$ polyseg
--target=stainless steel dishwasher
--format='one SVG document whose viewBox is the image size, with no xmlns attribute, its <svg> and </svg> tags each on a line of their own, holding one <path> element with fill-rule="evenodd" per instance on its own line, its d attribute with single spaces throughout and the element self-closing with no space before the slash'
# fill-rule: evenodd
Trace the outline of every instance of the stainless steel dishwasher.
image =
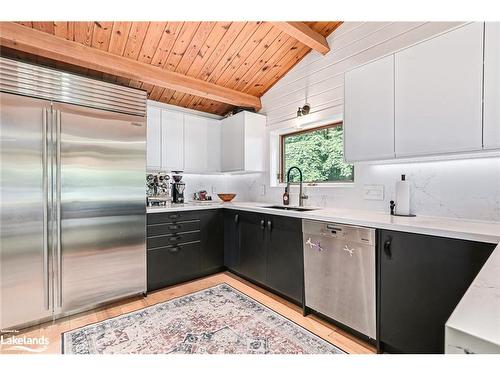
<svg viewBox="0 0 500 375">
<path fill-rule="evenodd" d="M 371 338 L 376 340 L 376 296 L 375 229 L 308 220 L 303 220 L 303 226 L 305 274 L 305 302 L 306 306 Z"/>
</svg>

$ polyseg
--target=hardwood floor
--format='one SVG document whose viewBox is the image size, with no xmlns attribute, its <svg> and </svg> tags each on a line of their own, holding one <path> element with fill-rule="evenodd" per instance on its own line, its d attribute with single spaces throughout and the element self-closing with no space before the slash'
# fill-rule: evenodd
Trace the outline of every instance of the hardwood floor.
<svg viewBox="0 0 500 375">
<path fill-rule="evenodd" d="M 228 272 L 224 272 L 204 278 L 167 288 L 151 293 L 146 297 L 137 297 L 117 302 L 103 307 L 28 328 L 19 332 L 16 336 L 37 337 L 46 336 L 49 340 L 48 349 L 41 354 L 61 354 L 61 334 L 66 331 L 74 329 L 159 303 L 222 283 L 226 283 L 244 293 L 331 343 L 351 354 L 372 354 L 376 352 L 375 347 L 355 337 L 318 317 L 311 315 L 303 318 L 301 308 Z M 9 350 L 9 345 L 0 345 L 0 354 L 27 354 L 23 351 Z"/>
</svg>

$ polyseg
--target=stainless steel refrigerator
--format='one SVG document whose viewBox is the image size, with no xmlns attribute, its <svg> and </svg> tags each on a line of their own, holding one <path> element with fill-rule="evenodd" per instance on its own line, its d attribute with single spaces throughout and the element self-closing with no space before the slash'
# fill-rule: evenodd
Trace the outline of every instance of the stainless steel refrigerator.
<svg viewBox="0 0 500 375">
<path fill-rule="evenodd" d="M 94 307 L 105 302 L 144 292 L 146 288 L 145 205 L 146 139 L 146 96 L 144 92 L 16 61 L 0 58 L 0 163 L 1 167 L 0 182 L 0 329 L 19 327 Z"/>
</svg>

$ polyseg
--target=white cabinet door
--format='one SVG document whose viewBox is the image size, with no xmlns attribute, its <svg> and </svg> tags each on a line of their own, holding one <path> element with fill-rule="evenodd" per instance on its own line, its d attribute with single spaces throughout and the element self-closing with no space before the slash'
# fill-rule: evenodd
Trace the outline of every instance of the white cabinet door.
<svg viewBox="0 0 500 375">
<path fill-rule="evenodd" d="M 344 152 L 346 161 L 351 162 L 369 160 L 390 159 L 395 157 L 394 150 L 394 56 L 392 55 L 375 61 L 345 73 L 344 134 Z"/>
<path fill-rule="evenodd" d="M 207 172 L 221 172 L 221 127 L 220 120 L 212 119 L 207 119 Z"/>
<path fill-rule="evenodd" d="M 169 171 L 184 171 L 184 116 L 182 113 L 166 110 L 162 110 L 162 119 L 161 123 L 162 131 L 162 169 Z"/>
<path fill-rule="evenodd" d="M 450 153 L 482 149 L 482 95 L 483 23 L 473 23 L 447 33 L 404 50 L 395 54 L 395 146 L 396 156 L 411 156 Z"/>
<path fill-rule="evenodd" d="M 147 169 L 161 169 L 161 111 L 159 108 L 148 106 L 147 111 Z"/>
<path fill-rule="evenodd" d="M 242 171 L 245 169 L 244 158 L 244 139 L 245 135 L 244 126 L 244 118 L 241 116 L 235 115 L 221 121 L 222 130 L 222 171 L 227 172 Z"/>
<path fill-rule="evenodd" d="M 265 146 L 266 117 L 260 114 L 249 112 L 243 112 L 244 116 L 244 170 L 252 172 L 260 172 L 265 170 L 264 157 L 266 151 Z"/>
<path fill-rule="evenodd" d="M 185 114 L 184 117 L 184 168 L 185 172 L 203 172 L 207 171 L 207 136 L 208 132 L 206 119 L 198 116 L 194 116 Z"/>
<path fill-rule="evenodd" d="M 484 54 L 485 56 L 484 75 L 484 149 L 495 149 L 500 148 L 500 22 L 487 22 L 485 26 L 485 49 Z"/>
</svg>

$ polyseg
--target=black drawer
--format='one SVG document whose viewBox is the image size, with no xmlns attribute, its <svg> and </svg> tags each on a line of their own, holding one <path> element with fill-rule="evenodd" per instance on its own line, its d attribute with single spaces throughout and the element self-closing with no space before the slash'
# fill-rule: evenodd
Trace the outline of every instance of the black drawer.
<svg viewBox="0 0 500 375">
<path fill-rule="evenodd" d="M 184 232 L 195 231 L 200 229 L 200 223 L 199 219 L 194 221 L 182 222 L 173 223 L 157 224 L 147 225 L 147 236 L 155 236 L 169 234 L 175 234 Z"/>
<path fill-rule="evenodd" d="M 147 257 L 147 277 L 148 291 L 154 290 L 197 277 L 200 273 L 201 269 L 200 256 L 200 242 L 174 246 L 169 246 L 148 251 Z"/>
<path fill-rule="evenodd" d="M 151 213 L 147 213 L 147 224 L 173 223 L 181 221 L 186 221 L 195 220 L 199 219 L 199 212 L 195 211 L 179 211 L 177 212 Z"/>
<path fill-rule="evenodd" d="M 177 244 L 201 240 L 200 231 L 195 231 L 193 232 L 189 232 L 177 234 L 171 234 L 152 237 L 147 237 L 147 246 L 148 250 L 154 248 L 162 247 Z"/>
</svg>

